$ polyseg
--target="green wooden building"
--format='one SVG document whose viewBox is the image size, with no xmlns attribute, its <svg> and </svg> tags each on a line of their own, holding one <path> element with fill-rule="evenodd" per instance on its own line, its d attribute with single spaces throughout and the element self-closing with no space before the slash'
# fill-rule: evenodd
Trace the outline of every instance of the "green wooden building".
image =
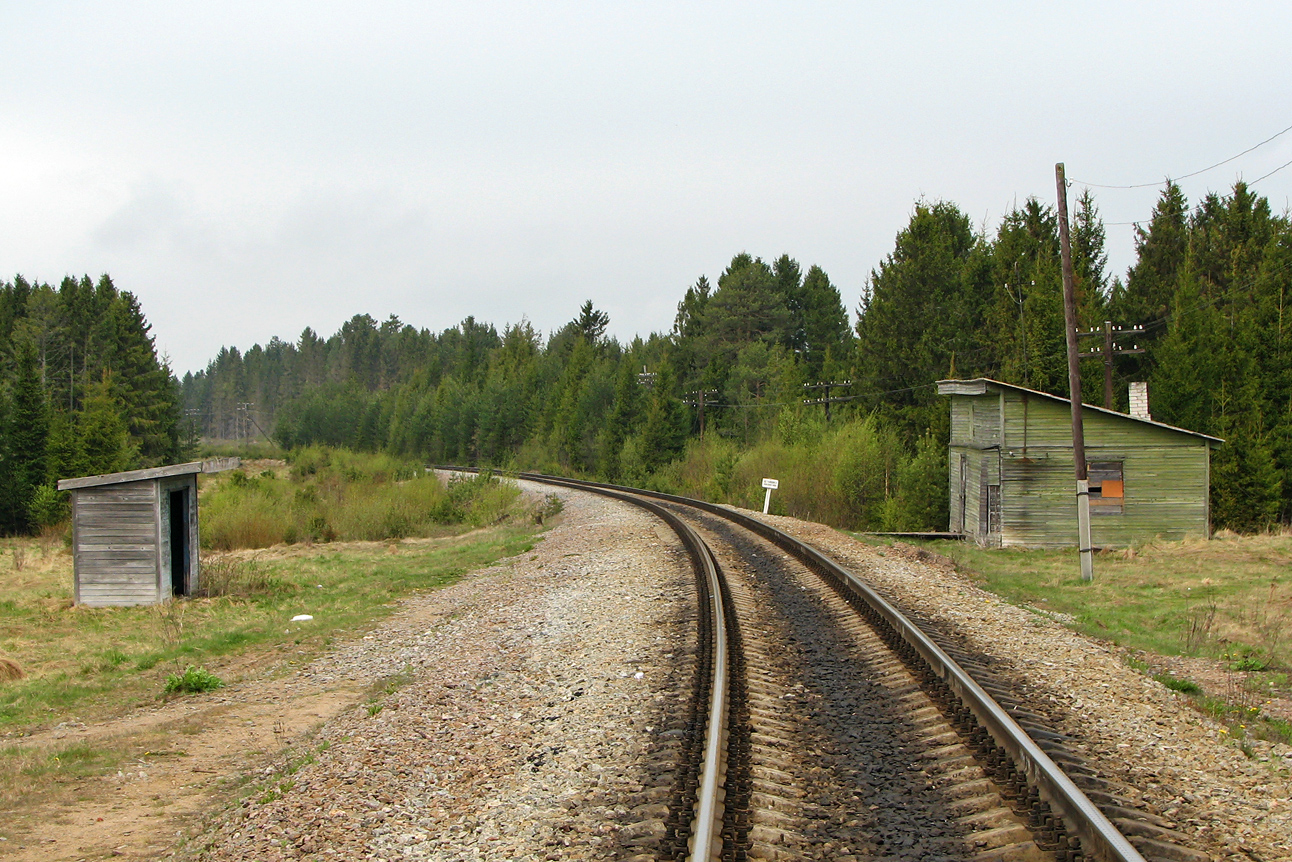
<svg viewBox="0 0 1292 862">
<path fill-rule="evenodd" d="M 1077 524 L 1069 399 L 988 379 L 938 381 L 939 394 L 949 396 L 951 415 L 949 460 L 950 529 L 985 546 L 1063 547 L 1076 545 Z M 1146 395 L 1131 400 L 1143 413 L 1130 415 L 1083 404 L 1083 424 L 1090 485 L 1092 542 L 1097 547 L 1117 547 L 1157 537 L 1176 539 L 1189 535 L 1210 536 L 1209 507 L 1210 452 L 1222 440 L 1150 420 Z"/>
</svg>

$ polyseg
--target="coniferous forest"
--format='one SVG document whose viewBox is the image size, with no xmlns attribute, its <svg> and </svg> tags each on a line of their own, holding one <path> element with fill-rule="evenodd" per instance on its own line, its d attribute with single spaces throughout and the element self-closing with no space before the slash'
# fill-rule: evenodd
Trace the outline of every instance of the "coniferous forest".
<svg viewBox="0 0 1292 862">
<path fill-rule="evenodd" d="M 20 276 L 0 286 L 0 427 L 4 430 L 0 453 L 0 533 L 28 532 L 65 519 L 65 502 L 53 488 L 58 478 L 104 473 L 174 462 L 180 455 L 178 384 L 164 362 L 159 361 L 145 316 L 133 294 L 118 290 L 106 274 L 97 283 L 88 278 L 64 278 L 60 285 L 30 284 Z"/>
<path fill-rule="evenodd" d="M 198 439 L 270 438 L 285 447 L 323 444 L 452 462 L 577 474 L 751 505 L 761 502 L 760 476 L 781 476 L 780 510 L 848 527 L 891 530 L 946 529 L 946 405 L 933 384 L 940 378 L 986 376 L 1064 396 L 1067 389 L 1058 226 L 1055 208 L 1030 198 L 987 234 L 952 202 L 920 202 L 865 286 L 851 327 L 844 299 L 825 271 L 785 255 L 768 260 L 739 253 L 713 282 L 703 275 L 680 293 L 673 330 L 623 343 L 606 335 L 609 318 L 590 299 L 559 329 L 544 336 L 523 319 L 498 326 L 470 318 L 440 333 L 359 313 L 328 338 L 307 329 L 294 341 L 222 349 L 204 370 L 176 382 L 157 358 L 138 302 L 109 282 L 66 279 L 58 289 L 17 280 L 0 291 L 0 383 L 5 434 L 0 473 L 7 531 L 38 527 L 56 477 L 162 462 Z M 1213 526 L 1249 532 L 1292 523 L 1292 308 L 1292 222 L 1243 184 L 1190 205 L 1176 185 L 1167 183 L 1148 222 L 1136 227 L 1136 261 L 1123 276 L 1108 272 L 1103 223 L 1088 191 L 1074 201 L 1071 230 L 1081 328 L 1142 325 L 1134 340 L 1145 352 L 1115 357 L 1114 409 L 1126 410 L 1126 383 L 1148 381 L 1153 419 L 1226 439 L 1212 457 Z M 1103 404 L 1103 360 L 1083 361 L 1084 400 Z"/>
</svg>

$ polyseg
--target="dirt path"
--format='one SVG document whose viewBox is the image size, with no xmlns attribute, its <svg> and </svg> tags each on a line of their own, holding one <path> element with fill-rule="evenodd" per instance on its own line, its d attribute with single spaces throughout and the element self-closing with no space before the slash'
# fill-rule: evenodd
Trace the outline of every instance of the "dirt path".
<svg viewBox="0 0 1292 862">
<path fill-rule="evenodd" d="M 10 837 L 0 845 L 0 856 L 20 862 L 106 858 L 153 859 L 168 853 L 179 837 L 190 833 L 205 815 L 221 807 L 240 782 L 341 712 L 356 708 L 368 694 L 369 681 L 311 682 L 310 677 L 297 677 L 288 685 L 282 679 L 246 681 L 208 695 L 193 697 L 118 720 L 72 728 L 60 728 L 25 740 L 29 745 L 108 742 L 143 752 L 113 774 L 66 786 L 56 799 L 21 813 L 6 826 Z"/>
</svg>

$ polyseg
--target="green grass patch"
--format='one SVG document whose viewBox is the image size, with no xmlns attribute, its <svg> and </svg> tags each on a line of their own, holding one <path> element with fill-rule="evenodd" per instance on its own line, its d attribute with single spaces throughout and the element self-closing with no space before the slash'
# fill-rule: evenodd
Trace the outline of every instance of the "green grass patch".
<svg viewBox="0 0 1292 862">
<path fill-rule="evenodd" d="M 1286 669 L 1292 662 L 1292 536 L 1257 536 L 1147 543 L 1134 548 L 1096 554 L 1094 583 L 1081 582 L 1076 550 L 983 549 L 961 542 L 929 542 L 922 545 L 952 559 L 960 570 L 1003 598 L 1061 619 L 1083 633 L 1130 648 L 1166 655 L 1200 656 L 1228 661 L 1238 670 Z"/>
<path fill-rule="evenodd" d="M 166 680 L 163 689 L 163 694 L 200 693 L 211 691 L 223 687 L 224 683 L 220 678 L 204 668 L 189 665 L 182 673 L 169 675 Z"/>
<path fill-rule="evenodd" d="M 190 664 L 223 676 L 222 664 L 249 653 L 264 656 L 260 668 L 306 661 L 339 641 L 355 637 L 392 613 L 400 599 L 452 583 L 464 573 L 533 548 L 537 528 L 529 522 L 505 524 L 464 535 L 396 542 L 303 546 L 251 555 L 246 552 L 223 557 L 233 587 L 224 595 L 196 598 L 151 607 L 93 608 L 71 606 L 70 556 L 64 551 L 48 558 L 42 568 L 29 563 L 19 574 L 0 563 L 0 582 L 7 583 L 8 597 L 0 609 L 0 654 L 22 668 L 23 677 L 0 683 L 0 732 L 32 731 L 73 717 L 82 721 L 114 715 L 163 696 L 168 676 L 182 676 Z M 312 615 L 311 622 L 290 622 L 293 615 Z M 202 565 L 219 564 L 220 557 L 207 555 Z"/>
<path fill-rule="evenodd" d="M 1187 694 L 1202 694 L 1202 688 L 1196 683 L 1191 680 L 1178 678 L 1165 674 L 1153 674 L 1152 678 L 1167 688 L 1171 690 Z"/>
</svg>

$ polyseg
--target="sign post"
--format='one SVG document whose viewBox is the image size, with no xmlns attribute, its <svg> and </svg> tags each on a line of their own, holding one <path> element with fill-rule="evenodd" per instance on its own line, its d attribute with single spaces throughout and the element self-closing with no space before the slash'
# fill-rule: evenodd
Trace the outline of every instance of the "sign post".
<svg viewBox="0 0 1292 862">
<path fill-rule="evenodd" d="M 763 514 L 769 514 L 771 492 L 779 487 L 778 479 L 762 478 L 762 487 L 766 489 Z"/>
</svg>

